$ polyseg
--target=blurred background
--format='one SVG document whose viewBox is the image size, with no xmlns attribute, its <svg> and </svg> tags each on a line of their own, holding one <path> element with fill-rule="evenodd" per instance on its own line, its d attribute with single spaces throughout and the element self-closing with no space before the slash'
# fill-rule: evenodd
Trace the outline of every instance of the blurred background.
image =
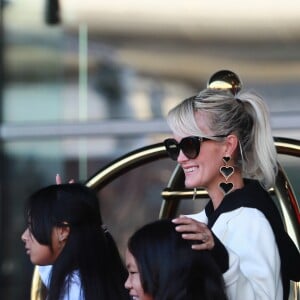
<svg viewBox="0 0 300 300">
<path fill-rule="evenodd" d="M 300 3 L 296 0 L 209 1 L 190 1 L 168 0 L 161 1 L 139 0 L 106 1 L 96 0 L 1 0 L 0 49 L 0 299 L 29 299 L 31 279 L 33 267 L 25 253 L 20 237 L 25 225 L 23 210 L 26 197 L 38 188 L 54 183 L 56 173 L 60 173 L 64 181 L 71 178 L 84 182 L 108 163 L 127 152 L 161 141 L 170 134 L 164 119 L 168 110 L 182 100 L 205 88 L 209 76 L 221 69 L 229 69 L 239 74 L 244 83 L 244 89 L 253 89 L 263 96 L 269 106 L 274 136 L 300 139 Z M 104 220 L 117 240 L 122 255 L 129 234 L 139 226 L 158 217 L 161 201 L 160 193 L 167 183 L 175 165 L 171 160 L 165 159 L 136 169 L 110 184 L 99 193 Z M 299 159 L 281 155 L 280 162 L 285 166 L 299 200 Z"/>
</svg>

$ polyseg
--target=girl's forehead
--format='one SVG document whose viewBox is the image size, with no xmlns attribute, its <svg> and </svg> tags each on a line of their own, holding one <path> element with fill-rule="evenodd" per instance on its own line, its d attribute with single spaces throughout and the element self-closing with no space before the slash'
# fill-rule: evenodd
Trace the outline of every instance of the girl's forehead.
<svg viewBox="0 0 300 300">
<path fill-rule="evenodd" d="M 136 261 L 135 258 L 129 250 L 127 247 L 125 255 L 126 264 L 127 268 L 133 267 L 137 267 Z"/>
</svg>

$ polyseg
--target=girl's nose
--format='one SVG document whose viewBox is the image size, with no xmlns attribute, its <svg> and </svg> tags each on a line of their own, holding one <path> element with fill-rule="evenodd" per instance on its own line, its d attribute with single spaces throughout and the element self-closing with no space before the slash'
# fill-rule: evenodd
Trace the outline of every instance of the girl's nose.
<svg viewBox="0 0 300 300">
<path fill-rule="evenodd" d="M 130 279 L 129 281 L 129 276 L 128 274 L 127 280 L 126 280 L 124 285 L 126 289 L 130 289 L 131 288 Z"/>
<path fill-rule="evenodd" d="M 28 227 L 23 233 L 21 236 L 21 239 L 23 242 L 27 242 L 26 241 L 28 238 Z"/>
</svg>

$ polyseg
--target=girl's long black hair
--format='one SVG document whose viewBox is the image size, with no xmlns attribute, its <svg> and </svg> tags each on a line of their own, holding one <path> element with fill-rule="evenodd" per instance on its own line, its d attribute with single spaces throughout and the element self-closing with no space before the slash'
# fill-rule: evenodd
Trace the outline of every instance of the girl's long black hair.
<svg viewBox="0 0 300 300">
<path fill-rule="evenodd" d="M 208 249 L 199 251 L 191 249 L 191 241 L 182 239 L 181 234 L 176 232 L 174 224 L 169 220 L 158 220 L 144 226 L 133 234 L 129 240 L 128 245 L 128 249 L 135 258 L 141 278 L 141 282 L 144 292 L 152 296 L 154 300 L 227 300 L 222 274 Z"/>
<path fill-rule="evenodd" d="M 47 300 L 57 300 L 65 293 L 72 279 L 72 272 L 76 270 L 79 272 L 84 298 L 88 300 L 100 299 L 111 300 L 129 299 L 128 293 L 123 286 L 126 279 L 127 273 L 120 256 L 115 242 L 110 233 L 103 229 L 98 199 L 94 191 L 83 185 L 77 183 L 71 184 L 51 185 L 36 192 L 29 198 L 28 205 L 26 209 L 26 217 L 28 218 L 31 232 L 35 238 L 40 244 L 47 245 L 51 248 L 51 237 L 53 226 L 70 226 L 70 232 L 64 248 L 54 263 L 52 269 Z"/>
</svg>

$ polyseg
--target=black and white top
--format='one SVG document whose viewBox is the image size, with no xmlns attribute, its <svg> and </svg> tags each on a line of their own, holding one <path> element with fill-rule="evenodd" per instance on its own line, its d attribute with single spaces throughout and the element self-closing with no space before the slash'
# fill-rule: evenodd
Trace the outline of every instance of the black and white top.
<svg viewBox="0 0 300 300">
<path fill-rule="evenodd" d="M 300 254 L 294 243 L 285 231 L 280 215 L 270 195 L 254 180 L 246 180 L 244 188 L 236 190 L 225 196 L 219 207 L 214 211 L 211 200 L 200 213 L 187 216 L 208 224 L 216 238 L 216 245 L 213 251 L 222 269 L 228 296 L 230 300 L 258 300 L 285 300 L 289 297 L 289 280 L 300 281 Z"/>
</svg>

